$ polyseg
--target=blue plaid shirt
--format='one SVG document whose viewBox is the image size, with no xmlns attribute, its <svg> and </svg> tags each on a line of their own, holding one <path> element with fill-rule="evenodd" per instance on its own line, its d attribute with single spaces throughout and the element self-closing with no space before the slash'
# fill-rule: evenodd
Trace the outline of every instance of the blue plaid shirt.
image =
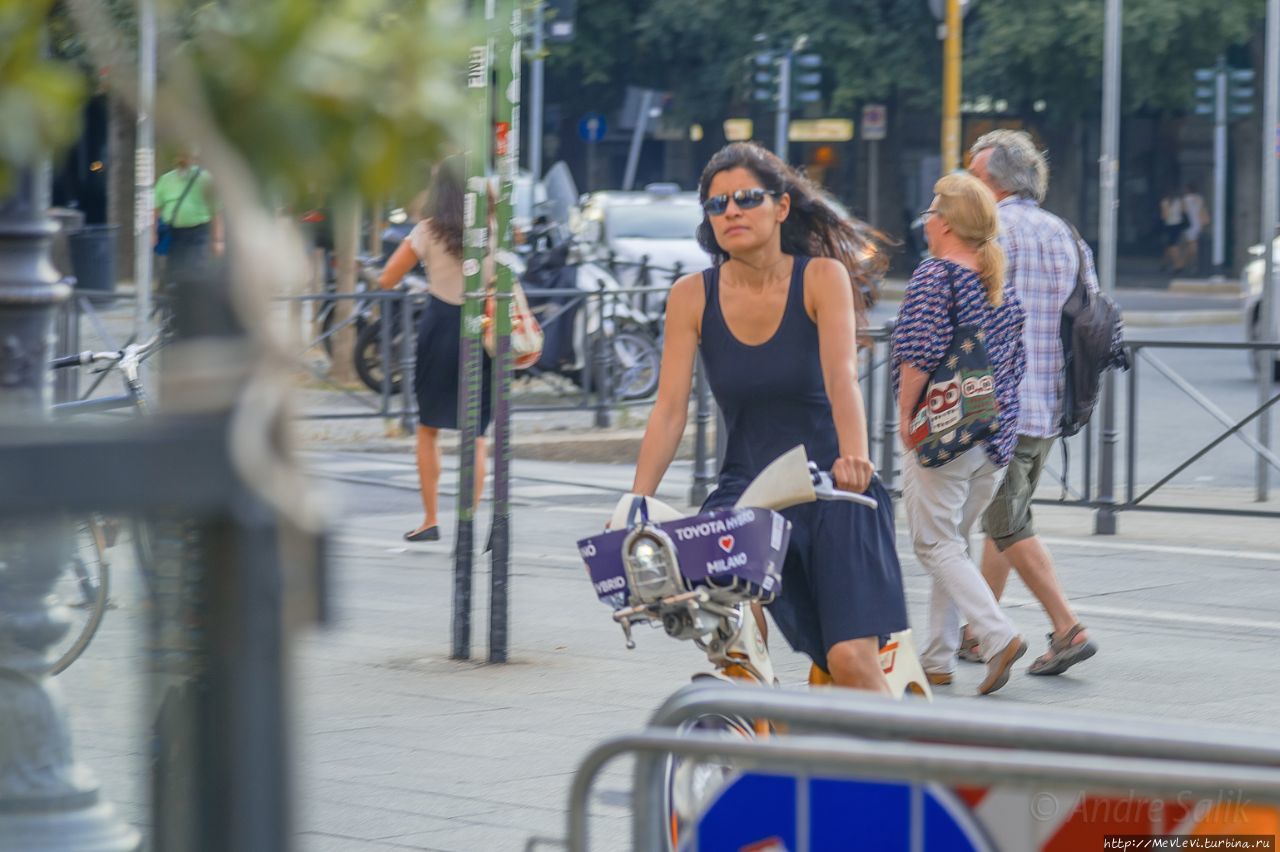
<svg viewBox="0 0 1280 852">
<path fill-rule="evenodd" d="M 953 333 L 952 310 L 956 325 L 976 325 L 985 332 L 985 343 L 992 367 L 1000 418 L 994 438 L 986 442 L 985 449 L 992 462 L 1000 467 L 1009 465 L 1019 432 L 1014 427 L 1019 421 L 1019 388 L 1025 365 L 1023 334 L 1024 311 L 1016 292 L 1006 284 L 1001 307 L 992 307 L 988 302 L 985 288 L 976 273 L 951 261 L 932 258 L 921 263 L 913 273 L 897 318 L 892 341 L 893 382 L 896 396 L 899 392 L 901 363 L 907 363 L 929 375 L 937 368 L 951 344 Z"/>
<path fill-rule="evenodd" d="M 1061 333 L 1062 309 L 1076 283 L 1080 254 L 1085 258 L 1087 284 L 1091 292 L 1098 292 L 1098 281 L 1090 248 L 1081 240 L 1078 251 L 1072 229 L 1060 218 L 1040 208 L 1034 200 L 1011 196 L 999 201 L 998 210 L 1001 227 L 1000 242 L 1008 261 L 1007 282 L 1021 299 L 1026 312 L 1024 335 L 1027 365 L 1020 393 L 1021 410 L 1017 433 L 1040 438 L 1054 437 L 1060 433 L 1065 375 Z"/>
</svg>

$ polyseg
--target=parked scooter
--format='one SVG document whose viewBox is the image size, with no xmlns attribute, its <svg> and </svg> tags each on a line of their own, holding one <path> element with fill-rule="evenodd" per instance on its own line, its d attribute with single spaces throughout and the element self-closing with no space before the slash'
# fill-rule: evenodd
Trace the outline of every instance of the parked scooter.
<svg viewBox="0 0 1280 852">
<path fill-rule="evenodd" d="M 623 400 L 643 399 L 656 392 L 661 355 L 648 318 L 623 294 L 616 278 L 600 265 L 583 259 L 575 241 L 558 225 L 543 220 L 530 229 L 521 280 L 532 309 L 544 330 L 544 345 L 541 359 L 527 371 L 535 375 L 553 373 L 565 376 L 584 389 L 594 391 L 606 384 L 615 398 Z"/>
<path fill-rule="evenodd" d="M 400 378 L 399 362 L 404 325 L 401 320 L 402 300 L 370 299 L 356 299 L 354 311 L 356 339 L 353 355 L 355 369 L 362 382 L 373 391 L 381 393 L 383 386 L 382 343 L 382 323 L 384 316 L 389 316 L 393 330 L 390 342 L 393 366 L 391 380 L 391 393 L 398 393 Z M 357 293 L 379 291 L 378 278 L 388 259 L 412 229 L 413 223 L 403 219 L 388 225 L 381 234 L 381 256 L 362 255 L 357 260 L 358 266 Z M 426 289 L 426 275 L 422 265 L 417 265 L 405 275 L 397 289 L 406 289 L 412 293 L 424 293 Z M 323 302 L 319 316 L 322 332 L 326 332 L 333 322 L 336 302 Z M 413 300 L 410 322 L 416 326 L 422 306 L 421 300 Z"/>
</svg>

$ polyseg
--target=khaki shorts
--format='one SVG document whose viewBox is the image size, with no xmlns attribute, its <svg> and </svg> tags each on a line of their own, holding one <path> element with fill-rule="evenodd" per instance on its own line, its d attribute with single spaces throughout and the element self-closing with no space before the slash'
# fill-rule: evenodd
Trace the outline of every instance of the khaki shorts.
<svg viewBox="0 0 1280 852">
<path fill-rule="evenodd" d="M 1018 542 L 1033 537 L 1035 533 L 1031 509 L 1031 503 L 1047 458 L 1057 437 L 1045 438 L 1019 435 L 1013 457 L 1007 468 L 1005 477 L 983 517 L 983 529 L 1001 552 Z"/>
</svg>

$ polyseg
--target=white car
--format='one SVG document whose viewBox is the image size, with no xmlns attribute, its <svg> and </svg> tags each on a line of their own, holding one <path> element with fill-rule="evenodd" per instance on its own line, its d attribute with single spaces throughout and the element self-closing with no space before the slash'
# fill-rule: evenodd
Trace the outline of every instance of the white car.
<svg viewBox="0 0 1280 852">
<path fill-rule="evenodd" d="M 645 190 L 636 192 L 602 191 L 585 196 L 580 203 L 573 228 L 585 251 L 598 262 L 607 263 L 611 257 L 616 261 L 616 277 L 627 287 L 638 286 L 639 264 L 645 261 L 651 269 L 650 286 L 669 285 L 677 267 L 682 275 L 701 270 L 710 265 L 710 257 L 697 243 L 695 233 L 704 216 L 696 192 L 681 192 L 675 184 L 650 184 Z M 648 300 L 660 304 L 666 299 Z"/>
<path fill-rule="evenodd" d="M 1265 267 L 1262 244 L 1250 247 L 1249 253 L 1255 257 L 1245 267 L 1241 275 L 1241 290 L 1245 297 L 1245 307 L 1244 316 L 1246 337 L 1249 342 L 1256 342 L 1264 338 L 1264 334 L 1261 313 Z M 1273 241 L 1273 262 L 1280 271 L 1280 237 Z M 1280 350 L 1274 354 L 1274 377 L 1280 382 Z M 1256 369 L 1257 361 L 1252 353 L 1248 353 L 1251 369 Z"/>
</svg>

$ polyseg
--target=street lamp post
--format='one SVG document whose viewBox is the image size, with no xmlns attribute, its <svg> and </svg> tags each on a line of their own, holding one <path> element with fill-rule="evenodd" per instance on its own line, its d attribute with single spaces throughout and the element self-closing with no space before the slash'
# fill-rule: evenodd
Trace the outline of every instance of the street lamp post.
<svg viewBox="0 0 1280 852">
<path fill-rule="evenodd" d="M 65 521 L 47 516 L 0 522 L 0 852 L 53 852 L 131 852 L 139 848 L 139 836 L 115 815 L 110 805 L 100 800 L 96 780 L 74 760 L 65 706 L 49 674 L 49 647 L 69 628 L 63 613 L 51 603 L 51 589 L 70 558 L 71 535 Z M 49 243 L 57 228 L 47 215 L 46 170 L 33 169 L 19 175 L 14 195 L 0 203 L 0 429 L 48 418 L 52 390 L 48 369 L 55 312 L 69 294 L 49 261 Z"/>
<path fill-rule="evenodd" d="M 154 184 L 155 179 L 154 117 L 156 86 L 156 17 L 155 0 L 138 0 L 139 52 L 139 79 L 135 165 L 135 216 L 134 220 L 136 313 L 135 326 L 139 339 L 146 340 L 150 334 L 149 328 L 153 295 Z"/>
<path fill-rule="evenodd" d="M 949 174 L 960 167 L 960 145 L 961 139 L 960 116 L 962 60 L 963 0 L 946 0 L 945 19 L 942 138 L 942 174 Z"/>
<path fill-rule="evenodd" d="M 791 103 L 791 79 L 793 50 L 786 50 L 778 60 L 778 98 L 776 118 L 775 137 L 775 153 L 783 162 L 787 161 L 789 153 L 789 130 Z"/>
<path fill-rule="evenodd" d="M 1277 341 L 1277 286 L 1273 244 L 1277 231 L 1278 202 L 1280 167 L 1280 133 L 1276 129 L 1280 119 L 1280 0 L 1268 0 L 1266 20 L 1266 52 L 1263 91 L 1264 100 L 1263 133 L 1263 203 L 1261 226 L 1265 274 L 1260 309 L 1260 341 Z M 1264 406 L 1272 395 L 1274 372 L 1271 357 L 1260 357 L 1258 361 L 1258 405 Z M 1256 464 L 1256 500 L 1263 503 L 1269 499 L 1269 471 L 1265 458 L 1259 453 Z M 1266 412 L 1258 418 L 1257 440 L 1262 447 L 1270 449 L 1272 412 Z"/>
<path fill-rule="evenodd" d="M 544 75 L 544 3 L 538 0 L 532 4 L 533 17 L 530 95 L 531 106 L 529 125 L 529 168 L 535 183 L 542 179 L 542 154 Z"/>
<path fill-rule="evenodd" d="M 1116 270 L 1116 245 L 1121 69 L 1123 0 L 1106 0 L 1104 40 L 1104 68 L 1101 155 L 1099 163 L 1100 204 L 1098 270 L 1100 289 L 1108 295 L 1114 295 Z M 1114 535 L 1117 531 L 1117 520 L 1115 492 L 1115 458 L 1119 435 L 1116 423 L 1115 371 L 1108 371 L 1104 377 L 1100 406 L 1102 425 L 1099 477 L 1098 508 L 1095 518 L 1095 534 Z"/>
</svg>

